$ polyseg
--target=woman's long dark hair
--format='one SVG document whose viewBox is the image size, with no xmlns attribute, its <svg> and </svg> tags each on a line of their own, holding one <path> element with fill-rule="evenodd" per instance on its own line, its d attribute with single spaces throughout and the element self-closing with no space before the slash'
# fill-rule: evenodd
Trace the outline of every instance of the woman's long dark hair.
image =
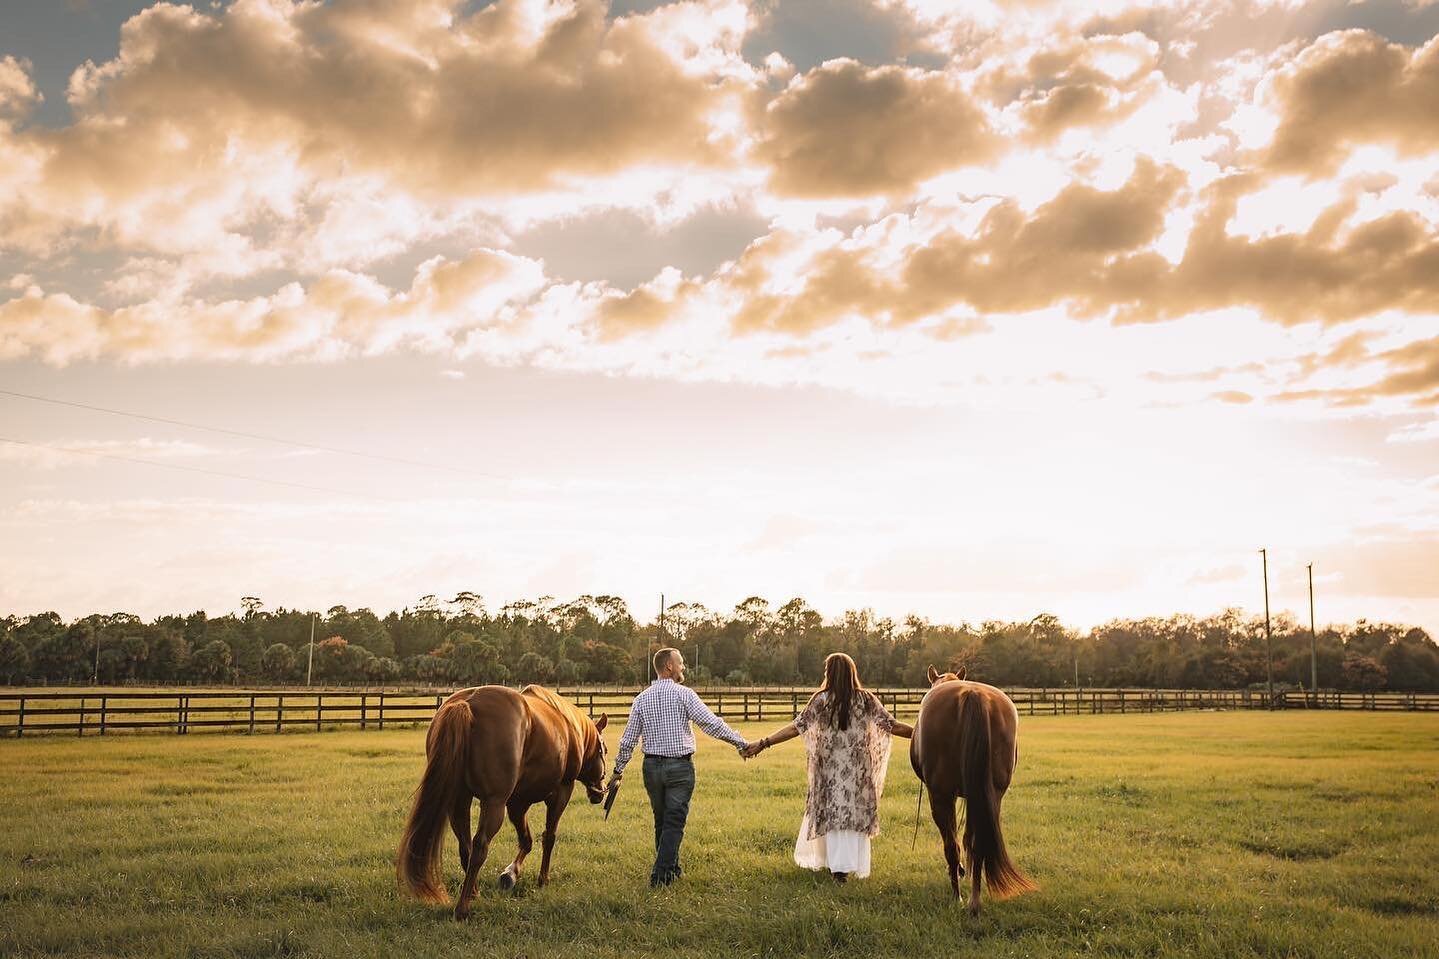
<svg viewBox="0 0 1439 959">
<path fill-rule="evenodd" d="M 837 652 L 829 655 L 824 662 L 824 678 L 822 684 L 812 697 L 811 701 L 826 691 L 830 693 L 829 702 L 831 724 L 841 730 L 848 729 L 852 709 L 856 696 L 864 696 L 864 689 L 858 676 L 856 664 L 847 654 Z"/>
</svg>

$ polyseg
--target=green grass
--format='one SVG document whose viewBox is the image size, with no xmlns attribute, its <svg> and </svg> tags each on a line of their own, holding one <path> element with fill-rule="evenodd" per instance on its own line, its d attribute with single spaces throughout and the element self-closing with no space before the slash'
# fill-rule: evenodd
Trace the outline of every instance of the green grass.
<svg viewBox="0 0 1439 959">
<path fill-rule="evenodd" d="M 652 847 L 647 804 L 637 775 L 631 776 L 609 823 L 578 796 L 563 821 L 550 887 L 534 888 L 538 849 L 517 893 L 501 893 L 492 882 L 515 850 L 508 824 L 492 851 L 471 922 L 457 926 L 445 910 L 408 901 L 395 890 L 391 857 L 422 765 L 422 729 L 257 736 L 54 738 L 0 741 L 0 955 L 249 957 L 292 956 L 985 956 L 1439 956 L 1439 719 L 1428 715 L 1272 714 L 1213 713 L 1021 719 L 1021 765 L 1005 806 L 1006 836 L 1015 859 L 1042 887 L 1036 894 L 987 905 L 977 921 L 950 899 L 937 837 L 927 815 L 911 852 L 916 790 L 903 745 L 896 749 L 871 878 L 841 886 L 794 866 L 790 854 L 804 799 L 802 744 L 790 742 L 745 765 L 727 748 L 702 739 L 681 885 L 655 893 L 645 887 Z M 453 891 L 459 875 L 452 841 L 444 853 Z"/>
</svg>

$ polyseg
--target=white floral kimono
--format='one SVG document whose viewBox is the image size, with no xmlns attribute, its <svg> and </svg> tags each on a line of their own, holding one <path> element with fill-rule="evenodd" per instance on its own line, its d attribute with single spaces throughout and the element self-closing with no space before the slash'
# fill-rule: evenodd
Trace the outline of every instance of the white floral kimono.
<svg viewBox="0 0 1439 959">
<path fill-rule="evenodd" d="M 794 722 L 797 729 L 804 735 L 807 755 L 808 786 L 805 811 L 795 848 L 795 861 L 802 867 L 848 873 L 860 878 L 870 873 L 870 838 L 879 832 L 878 806 L 884 786 L 891 746 L 891 733 L 895 720 L 871 692 L 860 690 L 852 697 L 849 727 L 842 731 L 832 717 L 828 691 L 817 695 Z"/>
</svg>

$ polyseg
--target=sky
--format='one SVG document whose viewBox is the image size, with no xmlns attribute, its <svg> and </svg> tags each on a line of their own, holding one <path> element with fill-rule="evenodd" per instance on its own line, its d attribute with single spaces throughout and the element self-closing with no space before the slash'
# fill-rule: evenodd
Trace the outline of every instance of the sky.
<svg viewBox="0 0 1439 959">
<path fill-rule="evenodd" d="M 1308 622 L 1307 565 L 1312 564 L 1319 626 L 1365 618 L 1439 628 L 1439 2 L 1269 0 L 936 2 L 932 0 L 568 0 L 242 0 L 184 5 L 133 0 L 5 0 L 0 6 L 0 613 L 233 611 L 250 595 L 272 607 L 396 609 L 470 589 L 496 607 L 520 598 L 620 594 L 647 620 L 663 596 L 725 610 L 749 596 L 953 622 L 1055 615 L 1081 629 L 1115 618 L 1264 608 L 1260 547 L 1267 549 L 1271 607 Z"/>
</svg>

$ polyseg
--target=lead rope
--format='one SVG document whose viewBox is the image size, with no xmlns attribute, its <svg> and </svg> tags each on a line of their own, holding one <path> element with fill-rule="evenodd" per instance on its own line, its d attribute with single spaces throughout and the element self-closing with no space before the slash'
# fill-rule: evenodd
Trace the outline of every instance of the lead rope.
<svg viewBox="0 0 1439 959">
<path fill-rule="evenodd" d="M 915 848 L 919 829 L 920 817 L 920 813 L 924 788 L 924 783 L 921 779 L 919 783 L 919 790 L 917 798 L 914 835 L 912 839 L 912 852 Z"/>
</svg>

